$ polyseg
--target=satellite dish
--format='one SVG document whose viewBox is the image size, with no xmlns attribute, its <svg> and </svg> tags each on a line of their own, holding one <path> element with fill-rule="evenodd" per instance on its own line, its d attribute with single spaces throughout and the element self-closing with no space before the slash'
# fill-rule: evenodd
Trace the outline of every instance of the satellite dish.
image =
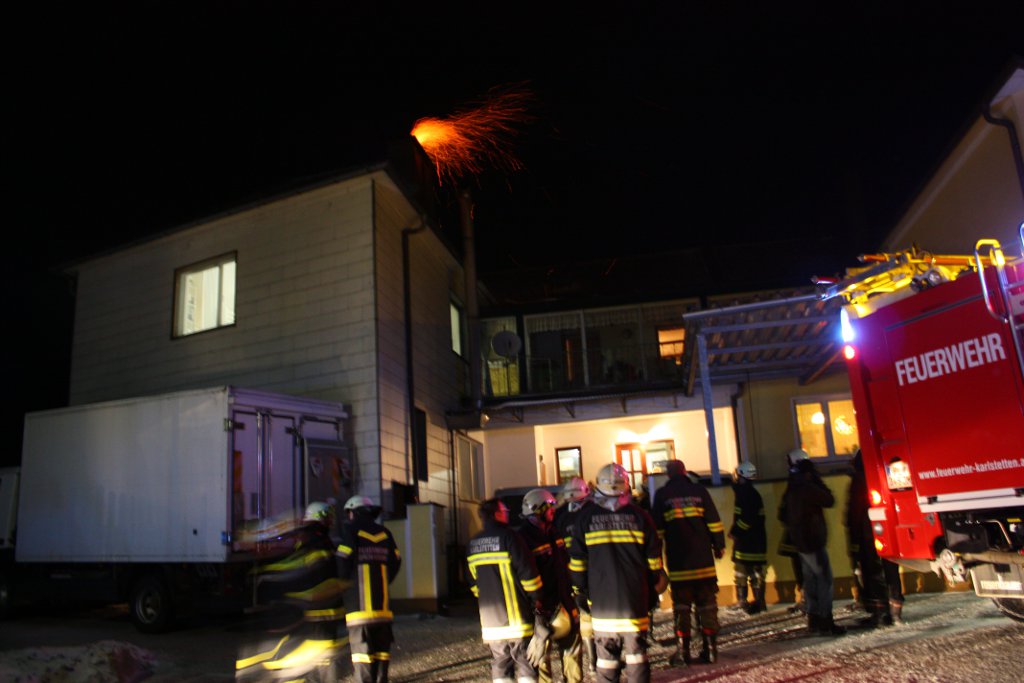
<svg viewBox="0 0 1024 683">
<path fill-rule="evenodd" d="M 491 346 L 495 353 L 506 358 L 511 358 L 516 356 L 522 348 L 522 342 L 519 336 L 510 331 L 500 331 L 494 335 L 491 341 Z"/>
</svg>

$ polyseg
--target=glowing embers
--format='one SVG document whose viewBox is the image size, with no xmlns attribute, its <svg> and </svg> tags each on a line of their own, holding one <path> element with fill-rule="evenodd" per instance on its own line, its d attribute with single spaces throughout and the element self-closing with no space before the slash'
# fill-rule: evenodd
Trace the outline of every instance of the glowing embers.
<svg viewBox="0 0 1024 683">
<path fill-rule="evenodd" d="M 528 109 L 533 96 L 525 90 L 507 89 L 494 92 L 478 106 L 458 111 L 450 117 L 442 119 L 429 117 L 418 119 L 411 132 L 436 166 L 439 179 L 455 181 L 466 176 L 479 175 L 488 167 L 508 172 L 522 170 L 523 164 L 511 150 L 512 142 L 519 132 L 519 127 L 534 120 Z"/>
</svg>

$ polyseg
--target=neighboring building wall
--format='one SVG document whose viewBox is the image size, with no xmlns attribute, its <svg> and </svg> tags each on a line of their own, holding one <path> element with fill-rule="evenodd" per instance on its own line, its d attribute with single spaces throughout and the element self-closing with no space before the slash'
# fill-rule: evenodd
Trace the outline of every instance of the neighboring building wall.
<svg viewBox="0 0 1024 683">
<path fill-rule="evenodd" d="M 891 252 L 917 244 L 920 248 L 937 253 L 972 254 L 976 240 L 983 238 L 997 238 L 1010 253 L 1019 254 L 1021 248 L 1017 230 L 1024 217 L 1024 196 L 1014 161 L 1008 132 L 1004 127 L 991 124 L 979 117 L 943 161 L 882 245 L 883 249 Z M 992 104 L 992 112 L 995 117 L 1010 120 L 1015 127 L 1019 144 L 1024 145 L 1024 71 L 1018 71 L 1005 95 Z"/>
<path fill-rule="evenodd" d="M 461 288 L 461 269 L 453 256 L 431 230 L 423 230 L 409 236 L 411 290 L 413 318 L 414 387 L 417 408 L 427 413 L 428 480 L 419 482 L 420 503 L 434 503 L 450 508 L 452 504 L 451 435 L 445 422 L 445 412 L 459 404 L 459 378 L 466 374 L 459 366 L 465 363 L 452 350 L 449 307 L 451 286 L 457 294 Z M 380 480 L 388 498 L 391 481 L 413 484 L 413 472 L 410 421 L 407 397 L 402 248 L 402 229 L 416 229 L 419 217 L 392 184 L 378 181 L 375 186 L 374 209 L 376 217 L 375 248 L 378 330 L 380 342 L 379 362 L 381 434 Z"/>
<path fill-rule="evenodd" d="M 761 479 L 785 478 L 787 474 L 786 453 L 799 445 L 794 430 L 794 417 L 792 401 L 795 397 L 840 394 L 849 395 L 850 391 L 848 376 L 845 371 L 825 375 L 809 385 L 800 385 L 796 379 L 784 379 L 752 382 L 744 385 L 738 406 L 737 422 L 740 432 L 740 447 L 742 456 L 751 461 L 757 466 Z"/>
</svg>

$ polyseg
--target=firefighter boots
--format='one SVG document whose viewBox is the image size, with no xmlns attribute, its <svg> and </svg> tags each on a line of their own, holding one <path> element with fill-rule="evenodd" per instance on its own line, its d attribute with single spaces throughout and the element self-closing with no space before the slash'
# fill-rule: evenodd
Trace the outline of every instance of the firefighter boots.
<svg viewBox="0 0 1024 683">
<path fill-rule="evenodd" d="M 691 640 L 690 636 L 677 637 L 677 647 L 676 652 L 671 655 L 669 662 L 671 666 L 687 666 L 692 664 L 692 658 L 690 652 L 691 644 Z"/>
<path fill-rule="evenodd" d="M 905 623 L 902 617 L 903 602 L 890 601 L 890 609 L 892 624 L 899 626 L 904 625 Z"/>
<path fill-rule="evenodd" d="M 714 663 L 718 661 L 717 638 L 716 634 L 703 633 L 702 636 L 702 648 L 699 657 L 699 661 L 706 663 Z"/>
</svg>

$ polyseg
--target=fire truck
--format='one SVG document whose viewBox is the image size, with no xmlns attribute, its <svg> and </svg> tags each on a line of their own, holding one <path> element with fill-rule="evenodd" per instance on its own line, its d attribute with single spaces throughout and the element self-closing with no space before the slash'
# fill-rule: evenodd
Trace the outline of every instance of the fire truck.
<svg viewBox="0 0 1024 683">
<path fill-rule="evenodd" d="M 1024 622 L 1024 317 L 1024 224 L 1020 225 L 1021 257 L 1008 256 L 996 240 L 979 240 L 972 255 L 940 255 L 912 249 L 900 253 L 861 256 L 862 267 L 849 270 L 844 280 L 824 283 L 823 297 L 842 297 L 841 328 L 870 498 L 870 513 L 875 545 L 881 556 L 918 571 L 935 571 L 953 585 L 970 579 L 978 596 L 991 598 L 1005 615 Z"/>
</svg>

